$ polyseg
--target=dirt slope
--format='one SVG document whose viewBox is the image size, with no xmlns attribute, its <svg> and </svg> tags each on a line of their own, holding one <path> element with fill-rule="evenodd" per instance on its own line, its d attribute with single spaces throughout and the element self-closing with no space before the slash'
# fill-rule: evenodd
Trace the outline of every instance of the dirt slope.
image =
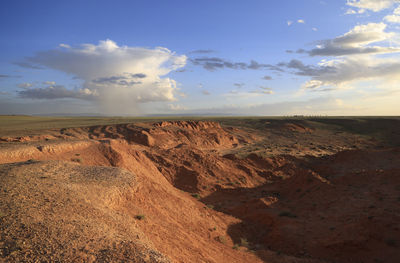
<svg viewBox="0 0 400 263">
<path fill-rule="evenodd" d="M 134 218 L 127 216 L 121 209 L 120 204 L 131 198 L 136 187 L 134 175 L 126 171 L 117 168 L 97 167 L 87 167 L 69 163 L 56 161 L 38 162 L 29 162 L 0 165 L 1 192 L 1 256 L 7 262 L 65 261 L 86 262 L 106 261 L 121 262 L 169 262 L 168 258 L 155 250 L 143 234 Z"/>
<path fill-rule="evenodd" d="M 41 136 L 3 137 L 0 146 L 0 165 L 1 259 L 8 261 L 62 260 L 83 261 L 182 262 L 398 262 L 400 239 L 400 168 L 396 161 L 400 156 L 399 148 L 391 147 L 365 136 L 318 123 L 294 121 L 258 121 L 242 127 L 221 125 L 217 122 L 195 121 L 172 121 L 98 126 L 45 131 Z"/>
</svg>

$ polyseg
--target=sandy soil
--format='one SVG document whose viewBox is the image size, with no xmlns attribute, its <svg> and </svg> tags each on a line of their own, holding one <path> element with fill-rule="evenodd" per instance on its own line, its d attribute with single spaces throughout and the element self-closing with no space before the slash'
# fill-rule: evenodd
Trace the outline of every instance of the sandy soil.
<svg viewBox="0 0 400 263">
<path fill-rule="evenodd" d="M 338 119 L 313 121 L 305 120 L 258 120 L 222 121 L 167 121 L 56 129 L 22 137 L 0 136 L 0 261 L 9 262 L 199 262 L 400 262 L 400 127 L 398 119 L 370 119 L 365 122 Z"/>
</svg>

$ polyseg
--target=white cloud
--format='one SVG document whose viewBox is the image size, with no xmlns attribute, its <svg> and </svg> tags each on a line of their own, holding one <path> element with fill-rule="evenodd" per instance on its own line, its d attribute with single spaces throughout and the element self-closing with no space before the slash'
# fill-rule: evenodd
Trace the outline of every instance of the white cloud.
<svg viewBox="0 0 400 263">
<path fill-rule="evenodd" d="M 229 97 L 238 97 L 243 98 L 256 97 L 264 95 L 271 95 L 275 93 L 271 88 L 262 86 L 259 86 L 258 89 L 249 91 L 245 91 L 231 90 L 229 93 L 225 94 L 224 95 L 224 96 Z"/>
<path fill-rule="evenodd" d="M 104 41 L 100 41 L 97 45 L 91 44 L 86 44 L 76 47 L 71 47 L 65 44 L 60 45 L 62 48 L 40 52 L 32 57 L 28 58 L 28 62 L 37 64 L 61 71 L 72 75 L 84 81 L 82 89 L 73 95 L 75 98 L 89 99 L 93 99 L 93 94 L 96 94 L 96 101 L 101 102 L 103 106 L 111 110 L 115 107 L 128 112 L 130 108 L 134 108 L 140 103 L 155 101 L 172 101 L 176 100 L 175 94 L 179 93 L 175 80 L 165 77 L 169 72 L 184 67 L 186 63 L 186 56 L 182 55 L 177 55 L 166 48 L 160 47 L 152 49 L 140 47 L 119 46 L 113 41 L 108 39 Z M 45 91 L 54 93 L 54 89 L 44 88 L 39 91 L 44 95 Z M 58 90 L 62 95 L 64 90 L 58 87 Z M 87 91 L 81 95 L 80 91 Z"/>
<path fill-rule="evenodd" d="M 35 84 L 31 83 L 22 83 L 18 84 L 18 87 L 23 89 L 27 89 L 33 86 Z"/>
<path fill-rule="evenodd" d="M 394 11 L 392 15 L 388 15 L 384 17 L 384 20 L 390 23 L 400 23 L 400 6 L 398 7 L 394 10 Z"/>
<path fill-rule="evenodd" d="M 167 109 L 171 111 L 182 111 L 187 110 L 187 108 L 181 105 L 177 104 L 167 104 Z"/>
<path fill-rule="evenodd" d="M 381 22 L 382 23 L 371 23 L 363 25 L 358 25 L 343 35 L 333 39 L 321 41 L 321 43 L 314 49 L 308 52 L 312 56 L 338 56 L 358 54 L 389 53 L 400 52 L 400 47 L 374 46 L 369 45 L 373 43 L 384 42 L 388 42 L 394 38 L 397 34 L 393 32 L 385 32 L 387 25 Z"/>
<path fill-rule="evenodd" d="M 60 45 L 59 43 L 59 47 L 66 48 L 70 48 L 71 46 L 70 45 L 61 43 Z"/>
<path fill-rule="evenodd" d="M 400 16 L 398 15 L 389 15 L 385 17 L 384 20 L 390 23 L 400 23 Z"/>
<path fill-rule="evenodd" d="M 221 115 L 228 114 L 226 115 L 269 116 L 296 115 L 317 115 L 315 114 L 344 115 L 355 114 L 356 111 L 359 114 L 376 114 L 375 108 L 378 104 L 374 103 L 368 105 L 368 109 L 365 109 L 364 101 L 359 102 L 362 106 L 358 105 L 360 104 L 355 105 L 351 102 L 349 103 L 344 99 L 328 96 L 330 97 L 320 97 L 311 99 L 295 101 L 284 101 L 276 103 L 271 103 L 255 104 L 251 103 L 246 105 L 229 104 L 213 108 L 208 108 L 187 110 L 185 114 L 206 114 Z"/>
<path fill-rule="evenodd" d="M 400 46 L 392 46 L 396 41 L 400 34 L 393 32 L 386 32 L 387 25 L 384 23 L 370 23 L 362 25 L 358 25 L 346 33 L 336 38 L 322 41 L 316 48 L 307 52 L 312 56 L 332 56 L 332 59 L 323 59 L 315 66 L 306 65 L 297 60 L 293 60 L 289 63 L 281 63 L 282 65 L 295 70 L 294 74 L 306 76 L 310 76 L 312 78 L 303 84 L 301 90 L 316 91 L 330 91 L 340 89 L 351 89 L 356 87 L 372 85 L 378 86 L 388 90 L 397 88 L 400 81 Z"/>
<path fill-rule="evenodd" d="M 306 22 L 302 19 L 298 19 L 297 22 L 297 23 L 301 23 L 304 24 Z"/>
<path fill-rule="evenodd" d="M 319 30 L 315 27 L 313 27 L 312 29 L 313 31 L 317 31 Z"/>
<path fill-rule="evenodd" d="M 391 7 L 393 4 L 398 3 L 400 2 L 400 0 L 347 0 L 347 5 L 353 7 L 358 8 L 363 11 L 357 13 L 363 13 L 365 9 L 366 10 L 370 10 L 374 12 L 378 12 Z"/>
<path fill-rule="evenodd" d="M 293 21 L 289 21 L 291 20 L 287 21 L 287 25 L 290 26 L 293 24 Z"/>
<path fill-rule="evenodd" d="M 256 93 L 269 94 L 273 94 L 275 93 L 272 89 L 268 87 L 261 86 L 258 88 L 260 89 L 255 92 Z"/>
<path fill-rule="evenodd" d="M 400 57 L 388 58 L 378 58 L 377 56 L 369 55 L 362 56 L 352 56 L 339 59 L 325 61 L 320 65 L 324 66 L 328 66 L 332 68 L 332 70 L 323 72 L 319 75 L 315 76 L 309 81 L 302 85 L 302 90 L 318 90 L 323 91 L 335 89 L 344 89 L 353 87 L 359 83 L 365 81 L 380 83 L 382 87 L 389 88 L 393 87 L 398 88 L 398 84 L 400 81 Z"/>
<path fill-rule="evenodd" d="M 357 12 L 355 10 L 351 9 L 347 9 L 346 14 L 345 12 L 346 15 L 357 14 Z"/>
</svg>

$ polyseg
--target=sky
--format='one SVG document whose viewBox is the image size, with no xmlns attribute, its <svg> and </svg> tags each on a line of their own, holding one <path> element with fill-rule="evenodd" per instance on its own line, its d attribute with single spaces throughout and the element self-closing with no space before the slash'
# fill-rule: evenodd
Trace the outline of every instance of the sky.
<svg viewBox="0 0 400 263">
<path fill-rule="evenodd" d="M 299 115 L 400 115 L 400 0 L 201 0 L 115 0 L 111 1 L 91 0 L 48 1 L 44 0 L 2 0 L 0 6 L 0 114 L 145 116 L 150 115 L 250 115 L 254 116 Z"/>
</svg>

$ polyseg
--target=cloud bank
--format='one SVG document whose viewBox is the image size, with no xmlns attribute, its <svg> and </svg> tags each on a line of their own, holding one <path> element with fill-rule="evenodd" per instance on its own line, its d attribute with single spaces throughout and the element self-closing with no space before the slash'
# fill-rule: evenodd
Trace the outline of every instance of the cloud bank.
<svg viewBox="0 0 400 263">
<path fill-rule="evenodd" d="M 323 59 L 316 65 L 306 65 L 301 61 L 294 59 L 289 62 L 277 64 L 294 70 L 293 74 L 312 77 L 302 85 L 302 90 L 317 91 L 330 91 L 343 88 L 351 88 L 364 81 L 369 81 L 375 85 L 381 85 L 387 88 L 393 88 L 400 80 L 400 61 L 399 56 L 400 50 L 400 46 L 393 46 L 399 36 L 397 32 L 386 32 L 387 25 L 382 22 L 380 23 L 370 23 L 356 26 L 345 34 L 332 39 L 320 41 L 317 47 L 308 51 L 304 50 L 296 53 L 304 53 L 308 54 L 312 57 L 316 56 L 333 57 L 328 59 Z"/>
<path fill-rule="evenodd" d="M 387 47 L 383 46 L 369 46 L 369 44 L 385 41 L 390 41 L 396 34 L 392 32 L 385 32 L 387 25 L 384 23 L 370 23 L 368 24 L 355 26 L 353 29 L 343 35 L 330 40 L 324 40 L 314 49 L 308 52 L 312 56 L 339 56 L 359 54 L 385 53 L 400 52 L 400 48 Z"/>
<path fill-rule="evenodd" d="M 233 62 L 217 57 L 201 57 L 199 58 L 194 58 L 190 59 L 193 65 L 200 66 L 209 71 L 214 71 L 218 69 L 226 69 L 224 68 L 239 70 L 245 70 L 249 69 L 254 70 L 265 69 L 269 70 L 282 71 L 280 68 L 274 65 L 258 63 L 257 61 L 253 60 L 250 61 L 250 63 L 242 62 Z"/>
<path fill-rule="evenodd" d="M 42 99 L 71 98 L 96 101 L 110 111 L 120 110 L 129 111 L 141 103 L 160 101 L 172 101 L 176 100 L 177 89 L 175 81 L 165 76 L 170 72 L 186 66 L 186 56 L 178 55 L 163 47 L 159 47 L 152 49 L 140 47 L 118 46 L 114 41 L 107 39 L 96 44 L 85 44 L 75 47 L 63 44 L 56 49 L 40 52 L 34 56 L 26 59 L 28 61 L 18 64 L 33 67 L 42 66 L 61 71 L 83 80 L 83 85 L 80 89 L 71 90 L 59 85 L 52 85 L 42 88 L 37 88 L 19 92 L 20 96 L 25 98 Z"/>
</svg>

